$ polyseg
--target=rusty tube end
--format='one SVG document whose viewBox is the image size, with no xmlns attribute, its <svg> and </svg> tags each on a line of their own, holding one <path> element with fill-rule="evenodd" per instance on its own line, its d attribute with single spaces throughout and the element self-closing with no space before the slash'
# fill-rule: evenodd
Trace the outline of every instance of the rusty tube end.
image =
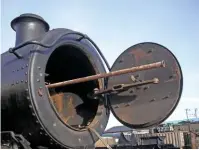
<svg viewBox="0 0 199 150">
<path fill-rule="evenodd" d="M 162 67 L 166 67 L 165 61 L 163 61 L 165 60 L 161 61 L 161 65 Z"/>
<path fill-rule="evenodd" d="M 159 83 L 159 79 L 158 78 L 154 78 L 153 81 L 155 84 Z"/>
</svg>

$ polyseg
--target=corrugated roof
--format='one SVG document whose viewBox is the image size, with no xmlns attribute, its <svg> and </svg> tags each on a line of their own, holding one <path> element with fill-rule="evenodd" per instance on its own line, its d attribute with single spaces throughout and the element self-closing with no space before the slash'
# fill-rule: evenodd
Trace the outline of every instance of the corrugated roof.
<svg viewBox="0 0 199 150">
<path fill-rule="evenodd" d="M 119 138 L 121 133 L 119 132 L 115 133 L 106 133 L 101 136 L 103 137 L 108 137 Z"/>
<path fill-rule="evenodd" d="M 110 133 L 121 132 L 125 132 L 132 131 L 134 130 L 125 126 L 116 126 L 114 127 L 113 127 L 105 131 L 104 133 Z"/>
</svg>

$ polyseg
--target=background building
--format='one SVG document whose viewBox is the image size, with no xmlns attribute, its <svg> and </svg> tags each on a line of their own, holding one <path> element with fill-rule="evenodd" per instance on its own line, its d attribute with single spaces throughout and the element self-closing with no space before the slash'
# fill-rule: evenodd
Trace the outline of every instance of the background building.
<svg viewBox="0 0 199 150">
<path fill-rule="evenodd" d="M 107 142 L 109 144 L 113 146 L 113 145 L 122 144 L 130 144 L 134 146 L 137 145 L 141 145 L 143 144 L 143 140 L 144 138 L 146 144 L 146 138 L 150 138 L 150 142 L 148 139 L 147 143 L 153 143 L 155 140 L 152 141 L 152 139 L 156 139 L 161 138 L 163 143 L 169 145 L 169 144 L 179 148 L 186 148 L 184 147 L 191 148 L 199 148 L 199 119 L 195 118 L 188 120 L 181 120 L 169 122 L 165 122 L 156 127 L 150 129 L 140 130 L 136 130 L 123 126 L 119 126 L 113 127 L 105 131 L 103 135 L 102 136 Z M 103 146 L 103 143 L 101 143 L 101 146 Z M 100 141 L 98 141 L 99 145 Z M 157 137 L 159 138 L 154 138 Z"/>
</svg>

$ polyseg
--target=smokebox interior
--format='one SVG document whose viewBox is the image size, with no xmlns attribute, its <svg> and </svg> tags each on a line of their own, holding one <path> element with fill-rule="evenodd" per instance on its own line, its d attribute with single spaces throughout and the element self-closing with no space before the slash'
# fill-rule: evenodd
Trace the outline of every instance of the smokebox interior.
<svg viewBox="0 0 199 150">
<path fill-rule="evenodd" d="M 88 98 L 87 95 L 88 93 L 93 92 L 94 88 L 99 88 L 98 80 L 92 81 L 71 85 L 55 88 L 49 89 L 50 99 L 53 105 L 58 116 L 65 124 L 74 129 L 82 129 L 91 123 L 95 116 L 97 112 L 98 108 L 98 100 Z M 92 75 L 96 74 L 93 66 L 90 62 L 88 58 L 81 49 L 74 47 L 75 46 L 65 45 L 67 46 L 62 46 L 56 49 L 51 55 L 47 63 L 46 70 L 46 75 L 45 80 L 46 84 L 59 82 L 73 79 Z"/>
</svg>

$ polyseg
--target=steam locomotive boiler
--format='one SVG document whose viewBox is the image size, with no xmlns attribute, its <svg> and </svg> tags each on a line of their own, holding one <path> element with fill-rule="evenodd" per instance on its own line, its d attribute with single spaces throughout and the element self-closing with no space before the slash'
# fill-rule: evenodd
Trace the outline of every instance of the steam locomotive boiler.
<svg viewBox="0 0 199 150">
<path fill-rule="evenodd" d="M 40 16 L 33 14 L 23 14 L 11 21 L 11 27 L 16 33 L 16 37 L 15 46 L 1 54 L 1 135 L 1 146 L 7 148 L 37 148 L 41 147 L 50 148 L 92 148 L 99 137 L 104 131 L 108 122 L 110 112 L 124 125 L 134 129 L 149 128 L 158 125 L 170 116 L 175 109 L 181 97 L 183 80 L 181 68 L 175 56 L 165 47 L 155 43 L 149 42 L 140 43 L 130 47 L 119 56 L 111 67 L 97 46 L 87 35 L 67 29 L 63 28 L 54 29 L 50 30 L 48 23 Z"/>
</svg>

